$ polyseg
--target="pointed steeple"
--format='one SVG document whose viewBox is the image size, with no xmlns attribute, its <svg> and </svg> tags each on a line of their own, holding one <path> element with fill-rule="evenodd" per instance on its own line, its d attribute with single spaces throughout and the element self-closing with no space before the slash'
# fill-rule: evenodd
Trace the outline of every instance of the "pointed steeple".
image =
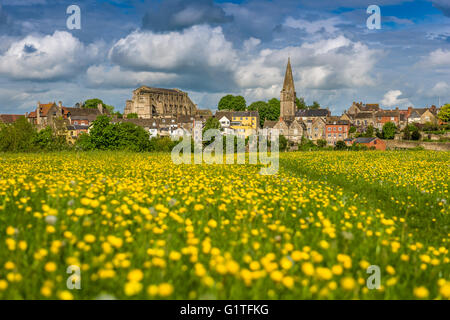
<svg viewBox="0 0 450 320">
<path fill-rule="evenodd" d="M 289 56 L 285 76 L 283 88 L 284 91 L 295 91 L 294 81 L 293 76 L 291 64 L 290 59 L 290 57 Z"/>
<path fill-rule="evenodd" d="M 287 120 L 293 120 L 295 116 L 296 109 L 296 95 L 294 81 L 290 59 L 289 57 L 287 66 L 286 71 L 283 88 L 281 92 L 280 101 L 280 118 Z"/>
</svg>

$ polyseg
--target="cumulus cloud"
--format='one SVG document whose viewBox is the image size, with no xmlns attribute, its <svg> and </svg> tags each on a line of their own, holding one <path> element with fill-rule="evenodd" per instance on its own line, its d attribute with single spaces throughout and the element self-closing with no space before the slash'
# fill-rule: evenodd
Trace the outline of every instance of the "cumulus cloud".
<svg viewBox="0 0 450 320">
<path fill-rule="evenodd" d="M 2 74 L 16 80 L 56 80 L 65 77 L 73 78 L 84 70 L 93 59 L 99 55 L 99 47 L 95 45 L 86 46 L 68 32 L 55 31 L 53 35 L 39 36 L 28 36 L 12 43 L 6 51 L 0 55 L 0 74 Z"/>
<path fill-rule="evenodd" d="M 400 106 L 412 106 L 412 104 L 409 100 L 408 98 L 400 98 L 401 94 L 403 93 L 399 90 L 391 90 L 386 93 L 381 101 L 381 104 L 387 107 Z"/>
<path fill-rule="evenodd" d="M 436 49 L 438 50 L 436 50 L 432 52 L 420 62 L 420 64 L 426 67 L 450 67 L 450 50 Z"/>
<path fill-rule="evenodd" d="M 198 91 L 210 89 L 216 92 L 220 90 L 255 90 L 255 95 L 260 96 L 262 92 L 272 93 L 281 89 L 287 58 L 291 57 L 299 87 L 318 89 L 333 89 L 374 85 L 375 81 L 372 69 L 381 53 L 358 42 L 354 42 L 343 36 L 280 49 L 269 49 L 259 48 L 261 41 L 255 38 L 249 38 L 239 50 L 225 38 L 221 27 L 195 26 L 179 32 L 158 33 L 137 31 L 118 41 L 111 49 L 109 55 L 111 62 L 121 67 L 104 72 L 99 72 L 98 67 L 90 69 L 88 73 L 91 79 L 93 74 L 99 75 L 90 83 L 102 83 L 101 78 L 113 73 L 115 81 L 104 80 L 103 83 L 116 84 L 121 87 L 127 83 L 134 84 L 147 79 L 153 83 L 159 79 L 164 83 L 169 83 Z M 123 78 L 118 74 L 123 73 Z"/>
<path fill-rule="evenodd" d="M 446 97 L 450 96 L 450 84 L 446 83 L 448 82 L 441 81 L 437 83 L 436 84 L 430 91 L 429 90 L 427 96 L 432 97 L 440 96 L 441 97 Z"/>
<path fill-rule="evenodd" d="M 97 65 L 87 68 L 86 77 L 91 87 L 114 88 L 121 88 L 138 87 L 142 85 L 169 86 L 177 79 L 177 75 L 175 74 L 159 72 L 136 72 L 128 70 L 123 70 L 118 66 L 109 67 L 102 65 Z"/>
<path fill-rule="evenodd" d="M 143 32 L 137 31 L 118 41 L 111 49 L 109 55 L 112 61 L 117 64 L 122 66 L 141 71 L 168 70 L 190 70 L 199 72 L 207 68 L 219 68 L 232 69 L 236 62 L 236 54 L 231 43 L 227 41 L 220 27 L 212 28 L 208 26 L 195 26 L 180 32 L 173 32 L 162 34 L 151 32 Z"/>
<path fill-rule="evenodd" d="M 179 30 L 201 24 L 219 24 L 232 21 L 232 16 L 226 15 L 225 11 L 219 6 L 215 4 L 213 0 L 198 0 L 194 1 L 176 0 L 163 0 L 158 9 L 150 11 L 144 16 L 142 25 L 143 29 L 147 29 L 155 31 L 160 31 Z"/>
</svg>

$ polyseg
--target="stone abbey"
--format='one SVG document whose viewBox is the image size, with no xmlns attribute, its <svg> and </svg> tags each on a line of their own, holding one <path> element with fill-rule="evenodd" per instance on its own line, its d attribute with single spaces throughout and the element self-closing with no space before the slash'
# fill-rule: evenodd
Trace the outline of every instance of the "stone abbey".
<svg viewBox="0 0 450 320">
<path fill-rule="evenodd" d="M 140 119 L 145 119 L 162 118 L 184 116 L 194 116 L 198 115 L 199 111 L 196 106 L 189 97 L 187 93 L 177 89 L 166 89 L 143 86 L 133 91 L 132 100 L 127 100 L 124 115 L 136 113 Z"/>
</svg>

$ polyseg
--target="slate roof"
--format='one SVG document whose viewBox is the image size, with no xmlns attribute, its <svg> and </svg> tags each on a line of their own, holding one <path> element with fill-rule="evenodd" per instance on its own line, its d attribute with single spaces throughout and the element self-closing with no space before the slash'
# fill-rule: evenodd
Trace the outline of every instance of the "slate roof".
<svg viewBox="0 0 450 320">
<path fill-rule="evenodd" d="M 325 117 L 329 116 L 330 112 L 328 109 L 299 109 L 301 110 L 297 110 L 295 114 L 296 117 Z"/>
<path fill-rule="evenodd" d="M 369 143 L 379 138 L 373 137 L 360 137 L 355 139 L 355 143 Z"/>
<path fill-rule="evenodd" d="M 276 125 L 278 121 L 275 121 L 265 120 L 263 127 L 263 128 L 267 129 L 265 128 L 272 128 Z"/>
</svg>

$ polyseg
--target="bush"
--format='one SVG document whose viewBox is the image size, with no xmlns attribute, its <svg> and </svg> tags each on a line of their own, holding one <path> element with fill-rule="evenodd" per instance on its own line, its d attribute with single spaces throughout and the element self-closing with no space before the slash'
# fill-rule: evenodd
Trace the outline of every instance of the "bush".
<svg viewBox="0 0 450 320">
<path fill-rule="evenodd" d="M 411 135 L 411 139 L 416 141 L 419 140 L 420 140 L 421 136 L 420 132 L 417 130 L 418 131 L 413 131 Z"/>
<path fill-rule="evenodd" d="M 317 139 L 317 145 L 319 148 L 323 148 L 326 147 L 327 143 L 327 141 L 323 139 L 319 139 L 318 141 Z"/>
<path fill-rule="evenodd" d="M 33 142 L 36 132 L 35 128 L 29 123 L 25 117 L 20 117 L 15 123 L 8 125 L 0 125 L 0 151 L 20 152 L 24 152 L 33 151 L 34 147 Z"/>
<path fill-rule="evenodd" d="M 341 140 L 339 142 L 338 140 L 335 146 L 335 150 L 346 150 L 347 148 L 347 146 L 345 142 Z"/>
</svg>

